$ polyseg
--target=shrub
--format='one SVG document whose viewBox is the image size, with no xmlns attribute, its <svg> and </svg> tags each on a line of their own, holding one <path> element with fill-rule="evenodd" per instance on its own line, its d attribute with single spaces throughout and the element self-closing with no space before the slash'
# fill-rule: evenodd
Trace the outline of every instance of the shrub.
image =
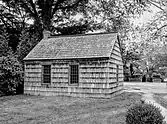
<svg viewBox="0 0 167 124">
<path fill-rule="evenodd" d="M 151 104 L 145 103 L 138 103 L 140 104 L 136 104 L 129 108 L 126 114 L 126 124 L 163 124 L 163 120 L 164 118 L 161 113 L 159 108 L 158 108 L 155 106 Z"/>
<path fill-rule="evenodd" d="M 9 95 L 15 92 L 17 87 L 21 84 L 22 84 L 23 81 L 22 68 L 21 64 L 18 62 L 17 58 L 12 55 L 7 55 L 9 56 L 4 56 L 0 57 L 0 92 L 4 94 Z"/>
</svg>

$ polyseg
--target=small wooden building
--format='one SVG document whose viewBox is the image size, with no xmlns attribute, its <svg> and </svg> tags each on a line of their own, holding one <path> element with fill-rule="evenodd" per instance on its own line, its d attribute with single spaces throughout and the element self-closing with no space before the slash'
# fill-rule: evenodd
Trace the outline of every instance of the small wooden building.
<svg viewBox="0 0 167 124">
<path fill-rule="evenodd" d="M 116 33 L 109 33 L 107 34 L 90 34 L 86 35 L 64 36 L 55 36 L 44 37 L 24 59 L 25 65 L 24 94 L 39 95 L 51 96 L 58 95 L 70 96 L 85 97 L 98 97 L 109 98 L 121 93 L 123 88 L 123 65 L 122 58 L 120 50 L 120 44 Z M 48 36 L 48 34 L 43 35 Z"/>
</svg>

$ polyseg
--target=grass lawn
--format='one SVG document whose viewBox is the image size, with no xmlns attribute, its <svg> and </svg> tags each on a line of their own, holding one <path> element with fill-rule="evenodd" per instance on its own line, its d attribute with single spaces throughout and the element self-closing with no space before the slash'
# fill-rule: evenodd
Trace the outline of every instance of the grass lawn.
<svg viewBox="0 0 167 124">
<path fill-rule="evenodd" d="M 36 96 L 22 95 L 10 96 L 0 97 L 0 124 L 125 124 L 125 115 L 127 108 L 129 108 L 132 104 L 140 101 L 141 97 L 142 96 L 136 93 L 128 93 L 126 92 L 122 94 L 111 99 L 102 99 L 84 98 L 62 97 L 50 97 Z"/>
<path fill-rule="evenodd" d="M 154 98 L 156 101 L 158 103 L 164 107 L 167 108 L 167 99 L 164 98 L 164 96 L 167 96 L 166 92 L 165 94 L 163 93 L 156 93 L 155 95 L 154 93 Z"/>
</svg>

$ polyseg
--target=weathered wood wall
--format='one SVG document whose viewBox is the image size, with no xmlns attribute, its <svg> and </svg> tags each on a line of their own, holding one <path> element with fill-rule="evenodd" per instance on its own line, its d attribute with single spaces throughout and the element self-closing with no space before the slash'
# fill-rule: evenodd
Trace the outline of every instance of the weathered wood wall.
<svg viewBox="0 0 167 124">
<path fill-rule="evenodd" d="M 37 86 L 41 86 L 41 77 L 42 76 L 41 73 L 42 75 L 41 70 L 42 65 L 41 67 L 40 63 L 27 63 L 25 66 L 24 79 L 24 83 L 25 87 L 24 85 L 25 88 L 29 87 L 33 87 L 32 88 Z M 26 89 L 24 89 L 25 91 L 26 93 Z M 30 90 L 32 90 L 31 88 Z"/>
<path fill-rule="evenodd" d="M 37 61 L 25 62 L 25 76 L 24 91 L 26 94 L 39 95 L 51 96 L 56 95 L 77 96 L 80 97 L 98 97 L 109 98 L 122 92 L 123 85 L 122 80 L 123 82 L 123 67 L 122 60 L 118 44 L 117 42 L 114 47 L 114 49 L 110 59 L 100 59 L 68 60 L 54 60 L 46 62 L 41 61 Z M 79 84 L 77 85 L 70 85 L 69 82 L 69 65 L 72 63 L 78 63 L 79 65 Z M 51 84 L 49 85 L 42 84 L 42 64 L 44 64 L 45 63 L 50 63 L 51 65 Z M 117 82 L 116 77 L 116 65 L 119 65 L 119 82 Z"/>
<path fill-rule="evenodd" d="M 119 42 L 115 42 L 115 44 L 112 52 L 111 57 L 109 61 L 109 80 L 108 78 L 109 88 L 111 88 L 112 89 L 111 92 L 113 92 L 113 89 L 117 92 L 122 91 L 123 87 L 123 81 L 124 77 L 123 72 L 123 64 L 122 57 L 119 44 L 117 43 Z M 117 65 L 118 67 L 118 82 L 117 79 Z"/>
</svg>

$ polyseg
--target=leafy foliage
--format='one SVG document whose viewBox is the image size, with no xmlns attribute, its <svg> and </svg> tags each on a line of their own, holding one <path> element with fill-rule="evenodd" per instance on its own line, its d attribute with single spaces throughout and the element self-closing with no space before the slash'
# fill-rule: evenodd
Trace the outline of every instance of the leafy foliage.
<svg viewBox="0 0 167 124">
<path fill-rule="evenodd" d="M 166 20 L 167 18 L 166 13 L 167 1 L 165 0 L 135 0 L 136 3 L 143 5 L 144 9 L 145 8 L 153 7 L 156 8 L 157 12 L 153 18 L 147 23 L 143 25 L 140 27 L 135 27 L 134 30 L 131 35 L 132 37 L 132 41 L 136 42 L 138 47 L 139 53 L 141 53 L 140 61 L 136 60 L 135 61 L 141 64 L 140 68 L 145 71 L 149 72 L 148 76 L 152 75 L 151 72 L 156 69 L 157 69 L 157 67 L 161 65 L 165 65 L 166 58 L 165 55 L 162 54 L 165 54 L 160 52 L 160 51 L 163 46 L 166 48 L 166 38 L 167 34 L 166 33 L 167 25 Z M 150 11 L 152 10 L 147 9 Z"/>
<path fill-rule="evenodd" d="M 17 18 L 17 20 L 11 22 L 20 22 L 22 28 L 26 26 L 25 22 L 29 19 L 33 20 L 35 25 L 41 25 L 42 28 L 47 30 L 60 32 L 61 26 L 63 33 L 65 28 L 69 27 L 69 29 L 74 26 L 74 27 L 78 26 L 78 23 L 80 25 L 78 30 L 81 29 L 79 32 L 81 34 L 83 29 L 85 31 L 102 28 L 107 32 L 116 31 L 122 30 L 120 29 L 127 27 L 126 24 L 129 23 L 129 18 L 130 18 L 136 14 L 141 14 L 144 9 L 143 5 L 141 4 L 137 4 L 137 2 L 129 0 L 128 1 L 122 0 L 117 1 L 115 0 L 71 0 L 73 1 L 65 0 L 34 0 L 36 1 L 30 0 L 3 0 L 3 1 L 5 5 L 2 4 L 3 8 L 8 10 L 1 16 L 0 17 L 4 17 L 6 14 L 11 15 L 11 19 L 14 16 L 23 17 L 21 18 Z M 84 23 L 79 23 L 82 20 L 77 20 L 72 17 L 76 17 L 80 14 L 83 21 L 84 19 Z M 88 29 L 84 28 L 86 24 L 89 24 Z M 9 21 L 9 25 L 11 21 L 9 18 L 5 18 Z M 81 28 L 83 24 L 83 28 L 82 29 Z M 18 23 L 14 23 L 15 25 Z M 19 8 L 21 9 L 16 9 Z"/>
<path fill-rule="evenodd" d="M 140 65 L 140 69 L 144 71 L 143 72 L 147 73 L 150 78 L 152 76 L 152 72 L 158 69 L 158 67 L 166 66 L 165 61 L 166 63 L 166 45 L 159 40 L 156 39 L 152 40 L 153 35 L 145 31 L 144 27 L 137 27 L 135 31 L 132 36 L 133 38 L 132 40 L 135 42 L 136 46 L 137 46 L 135 50 L 138 51 L 139 54 L 138 55 L 140 54 L 140 59 L 135 61 Z M 134 41 L 135 40 L 137 41 Z"/>
<path fill-rule="evenodd" d="M 128 44 L 128 47 L 127 45 L 125 49 L 124 47 L 123 58 L 125 60 L 124 64 L 126 61 L 126 63 L 131 62 L 136 60 L 140 60 L 142 53 L 141 55 L 141 51 L 139 46 L 136 42 L 132 42 Z"/>
<path fill-rule="evenodd" d="M 2 7 L 12 8 L 10 9 L 14 11 L 11 11 L 7 13 L 10 14 L 14 16 L 18 15 L 17 14 L 21 16 L 19 17 L 24 17 L 24 22 L 27 18 L 34 20 L 34 24 L 37 25 L 39 25 L 40 24 L 43 28 L 51 31 L 53 26 L 52 24 L 53 18 L 55 18 L 57 14 L 57 13 L 61 13 L 64 15 L 66 15 L 68 13 L 73 11 L 73 10 L 77 11 L 82 8 L 82 7 L 85 2 L 85 0 L 75 0 L 71 1 L 67 0 L 34 0 L 36 1 L 30 0 L 3 0 L 3 1 L 5 4 L 6 5 Z M 58 17 L 60 18 L 64 18 L 62 15 Z M 20 8 L 20 10 L 17 10 L 17 8 Z M 21 20 L 20 18 L 19 21 Z M 13 13 L 15 14 L 12 14 Z"/>
<path fill-rule="evenodd" d="M 89 2 L 87 9 L 90 14 L 86 15 L 91 17 L 94 19 L 98 19 L 102 21 L 97 21 L 97 26 L 98 24 L 101 25 L 106 31 L 107 32 L 115 31 L 119 31 L 119 32 L 123 30 L 124 31 L 127 27 L 127 29 L 131 28 L 129 26 L 129 19 L 134 16 L 139 15 L 142 13 L 143 9 L 142 5 L 138 4 L 134 1 L 128 0 L 127 1 L 123 0 L 118 0 L 120 1 L 114 0 L 100 0 L 94 1 L 92 0 L 92 2 Z"/>
<path fill-rule="evenodd" d="M 12 49 L 8 46 L 9 42 L 8 44 L 9 38 L 8 33 L 4 32 L 3 31 L 1 35 L 0 33 L 0 58 L 2 56 L 6 56 L 11 53 L 12 53 Z"/>
<path fill-rule="evenodd" d="M 163 120 L 164 118 L 161 113 L 159 108 L 158 108 L 155 106 L 151 104 L 145 103 L 139 103 L 141 104 L 136 104 L 129 108 L 126 115 L 126 124 L 163 124 Z"/>
<path fill-rule="evenodd" d="M 3 27 L 4 25 L 6 29 L 16 29 L 17 31 L 21 31 L 26 25 L 26 17 L 27 19 L 26 13 L 23 12 L 23 9 L 15 5 L 19 2 L 17 2 L 12 0 L 3 1 L 6 3 L 3 3 L 1 1 L 0 6 L 0 21 L 2 25 L 3 23 Z M 15 2 L 17 3 L 14 3 Z"/>
<path fill-rule="evenodd" d="M 21 35 L 20 40 L 21 41 L 18 46 L 17 51 L 18 60 L 21 62 L 23 62 L 23 59 L 33 48 L 42 38 L 42 34 L 43 33 L 39 32 L 39 28 L 38 30 L 32 27 L 33 28 L 28 28 L 28 29 L 23 31 Z"/>
<path fill-rule="evenodd" d="M 63 23 L 59 25 L 55 28 L 57 32 L 62 34 L 63 35 L 67 35 L 71 34 L 69 35 L 74 34 L 84 34 L 89 30 L 91 30 L 90 24 L 91 23 L 84 20 L 79 20 L 79 22 L 75 21 L 73 23 L 71 22 L 63 24 Z"/>
<path fill-rule="evenodd" d="M 16 57 L 12 55 L 7 55 L 9 56 L 1 56 L 0 59 L 0 91 L 4 94 L 8 95 L 14 93 L 14 92 L 19 84 L 23 82 L 23 79 L 22 66 L 18 61 Z"/>
<path fill-rule="evenodd" d="M 141 27 L 143 28 L 141 33 L 143 33 L 141 34 L 145 36 L 143 38 L 147 41 L 161 45 L 166 44 L 166 39 L 167 35 L 166 30 L 167 32 L 167 13 L 166 9 L 167 5 L 167 1 L 165 0 L 140 0 L 139 4 L 140 3 L 143 3 L 148 6 L 152 6 L 152 7 L 156 8 L 157 11 L 153 18 L 147 23 Z"/>
<path fill-rule="evenodd" d="M 4 30 L 4 32 L 2 29 L 0 36 L 0 93 L 7 94 L 5 95 L 11 94 L 15 92 L 17 93 L 19 92 L 23 92 L 23 87 L 18 91 L 18 88 L 22 85 L 23 85 L 22 66 L 17 59 L 17 58 L 13 53 L 13 51 L 11 47 L 10 46 L 11 35 Z"/>
</svg>

